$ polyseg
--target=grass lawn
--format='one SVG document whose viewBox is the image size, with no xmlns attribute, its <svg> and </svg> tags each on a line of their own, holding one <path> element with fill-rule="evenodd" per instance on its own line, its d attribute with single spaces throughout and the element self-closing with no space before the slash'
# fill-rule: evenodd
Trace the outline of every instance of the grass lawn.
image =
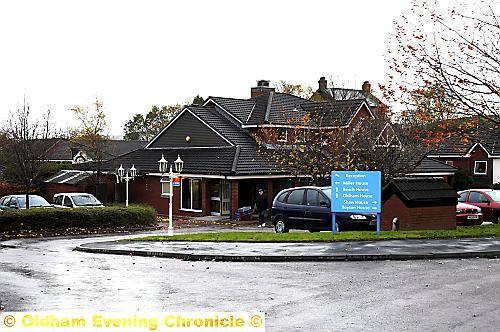
<svg viewBox="0 0 500 332">
<path fill-rule="evenodd" d="M 184 241 L 207 242 L 320 242 L 353 241 L 388 240 L 397 239 L 436 239 L 459 238 L 471 238 L 500 237 L 500 225 L 496 224 L 495 225 L 477 226 L 459 227 L 455 230 L 444 231 L 434 230 L 402 231 L 397 232 L 393 231 L 382 231 L 379 237 L 372 231 L 361 231 L 339 232 L 335 236 L 330 232 L 320 232 L 316 233 L 302 232 L 295 232 L 280 234 L 268 232 L 225 232 L 199 233 L 176 235 L 171 237 L 163 236 L 150 236 L 132 239 L 135 241 Z"/>
</svg>

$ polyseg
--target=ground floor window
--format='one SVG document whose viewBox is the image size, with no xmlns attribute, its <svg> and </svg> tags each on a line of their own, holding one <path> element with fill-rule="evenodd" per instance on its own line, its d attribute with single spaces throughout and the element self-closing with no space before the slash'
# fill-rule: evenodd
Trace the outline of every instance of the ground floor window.
<svg viewBox="0 0 500 332">
<path fill-rule="evenodd" d="M 202 211 L 202 198 L 201 179 L 183 178 L 181 181 L 181 209 L 188 210 L 198 211 Z"/>
<path fill-rule="evenodd" d="M 170 178 L 162 178 L 161 181 L 161 196 L 164 197 L 170 197 Z"/>
<path fill-rule="evenodd" d="M 487 173 L 487 161 L 475 161 L 474 170 L 474 174 L 477 175 L 486 175 Z"/>
</svg>

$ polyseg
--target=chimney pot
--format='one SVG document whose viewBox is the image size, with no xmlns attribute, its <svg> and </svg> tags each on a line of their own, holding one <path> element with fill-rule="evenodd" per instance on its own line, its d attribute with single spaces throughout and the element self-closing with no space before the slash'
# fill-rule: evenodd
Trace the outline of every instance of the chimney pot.
<svg viewBox="0 0 500 332">
<path fill-rule="evenodd" d="M 257 86 L 251 88 L 251 98 L 253 98 L 272 92 L 270 91 L 275 91 L 275 88 L 270 87 L 270 81 L 268 80 L 258 80 L 257 82 Z"/>
<path fill-rule="evenodd" d="M 269 87 L 270 81 L 268 80 L 258 80 L 257 83 L 257 87 Z"/>
<path fill-rule="evenodd" d="M 362 86 L 362 91 L 366 93 L 371 93 L 371 85 L 369 81 L 365 81 Z"/>
<path fill-rule="evenodd" d="M 327 88 L 327 81 L 325 77 L 320 77 L 319 81 L 318 82 L 319 86 L 319 90 L 326 90 Z"/>
</svg>

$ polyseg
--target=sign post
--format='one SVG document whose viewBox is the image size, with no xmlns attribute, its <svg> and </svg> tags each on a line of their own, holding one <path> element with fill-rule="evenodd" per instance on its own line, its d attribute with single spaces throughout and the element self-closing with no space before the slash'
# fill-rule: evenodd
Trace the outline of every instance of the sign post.
<svg viewBox="0 0 500 332">
<path fill-rule="evenodd" d="M 341 212 L 348 213 L 376 214 L 377 231 L 377 235 L 380 235 L 381 192 L 381 171 L 333 171 L 331 175 L 332 191 L 331 195 L 332 227 L 332 233 L 335 234 L 338 230 L 336 226 L 336 214 Z"/>
</svg>

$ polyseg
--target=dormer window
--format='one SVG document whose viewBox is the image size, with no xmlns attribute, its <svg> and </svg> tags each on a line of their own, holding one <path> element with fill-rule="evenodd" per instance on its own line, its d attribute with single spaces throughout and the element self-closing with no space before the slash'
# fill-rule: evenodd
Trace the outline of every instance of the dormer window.
<svg viewBox="0 0 500 332">
<path fill-rule="evenodd" d="M 474 168 L 474 174 L 477 175 L 486 175 L 487 173 L 487 161 L 475 161 Z"/>
<path fill-rule="evenodd" d="M 285 129 L 286 130 L 282 130 L 279 135 L 277 141 L 279 143 L 287 143 L 288 141 L 288 131 Z"/>
</svg>

